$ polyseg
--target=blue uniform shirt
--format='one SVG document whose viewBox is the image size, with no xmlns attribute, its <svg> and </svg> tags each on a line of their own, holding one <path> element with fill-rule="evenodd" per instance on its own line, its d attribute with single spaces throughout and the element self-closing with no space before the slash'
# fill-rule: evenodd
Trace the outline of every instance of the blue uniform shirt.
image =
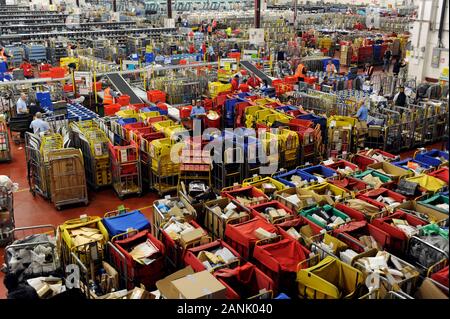
<svg viewBox="0 0 450 319">
<path fill-rule="evenodd" d="M 368 109 L 366 105 L 364 103 L 358 110 L 356 116 L 361 121 L 367 121 L 368 115 Z"/>
<path fill-rule="evenodd" d="M 191 118 L 195 118 L 197 114 L 198 115 L 206 114 L 206 112 L 204 108 L 205 107 L 199 106 L 201 107 L 196 106 L 195 105 L 192 109 L 190 116 Z"/>
</svg>

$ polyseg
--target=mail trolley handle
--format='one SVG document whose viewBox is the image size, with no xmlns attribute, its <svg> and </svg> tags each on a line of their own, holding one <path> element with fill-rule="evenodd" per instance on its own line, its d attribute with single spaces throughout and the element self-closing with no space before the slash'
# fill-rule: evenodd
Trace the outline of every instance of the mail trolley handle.
<svg viewBox="0 0 450 319">
<path fill-rule="evenodd" d="M 428 268 L 427 273 L 427 277 L 431 278 L 431 275 L 444 268 L 448 263 L 448 258 L 444 258 L 434 264 Z"/>
<path fill-rule="evenodd" d="M 260 181 L 263 178 L 259 175 L 255 175 L 257 174 L 253 175 L 253 177 L 250 177 L 243 180 L 242 183 L 243 184 L 247 183 L 250 184 Z"/>
<path fill-rule="evenodd" d="M 305 269 L 311 267 L 319 263 L 320 259 L 320 258 L 319 254 L 317 254 L 311 253 L 310 257 L 301 261 L 297 264 L 297 274 L 300 270 Z"/>
<path fill-rule="evenodd" d="M 50 224 L 43 224 L 45 225 L 40 225 L 21 227 L 15 228 L 10 232 L 13 234 L 20 231 L 35 230 L 36 230 L 38 229 L 43 231 L 41 233 L 47 233 L 52 232 L 54 237 L 55 235 L 56 237 L 56 228 L 54 225 Z M 45 231 L 43 230 L 47 229 L 47 231 Z"/>
<path fill-rule="evenodd" d="M 117 216 L 129 212 L 130 209 L 127 207 L 126 206 L 123 210 L 119 210 L 119 209 L 113 211 L 107 212 L 104 214 L 104 218 L 108 218 Z"/>
<path fill-rule="evenodd" d="M 344 238 L 349 241 L 361 248 L 364 251 L 366 247 L 360 242 L 351 237 L 347 234 L 343 233 L 338 233 L 336 236 L 337 239 L 342 238 Z"/>
<path fill-rule="evenodd" d="M 130 229 L 126 231 L 126 232 L 118 234 L 112 237 L 110 241 L 113 243 L 118 240 L 129 238 L 131 236 L 138 234 L 140 231 L 136 229 Z"/>
<path fill-rule="evenodd" d="M 222 188 L 221 192 L 227 192 L 232 191 L 237 189 L 242 188 L 242 184 L 235 183 L 234 185 Z"/>
</svg>

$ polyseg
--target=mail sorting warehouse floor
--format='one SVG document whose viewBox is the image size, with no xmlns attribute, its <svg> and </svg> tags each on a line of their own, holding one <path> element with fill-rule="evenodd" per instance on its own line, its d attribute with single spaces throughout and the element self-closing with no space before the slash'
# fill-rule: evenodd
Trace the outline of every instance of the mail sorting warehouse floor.
<svg viewBox="0 0 450 319">
<path fill-rule="evenodd" d="M 101 216 L 105 213 L 116 209 L 120 204 L 130 209 L 140 209 L 144 215 L 151 219 L 153 201 L 159 198 L 158 194 L 150 192 L 141 197 L 132 197 L 124 200 L 120 200 L 111 188 L 89 193 L 89 205 L 85 207 L 81 206 L 65 209 L 61 211 L 56 210 L 55 206 L 50 203 L 39 196 L 34 197 L 29 190 L 27 179 L 26 161 L 23 147 L 12 145 L 12 150 L 13 160 L 9 163 L 4 163 L 0 165 L 0 175 L 8 175 L 13 182 L 19 183 L 19 188 L 18 192 L 14 193 L 14 207 L 16 227 L 21 227 L 37 225 L 50 224 L 56 226 L 64 222 L 69 219 L 76 218 L 83 214 Z M 6 298 L 7 291 L 3 284 L 3 278 L 4 274 L 0 271 L 0 298 Z M 402 159 L 413 156 L 415 150 L 411 150 L 400 155 Z M 442 149 L 443 143 L 428 146 L 429 149 Z M 4 253 L 4 249 L 0 247 L 0 264 L 3 264 Z"/>
</svg>

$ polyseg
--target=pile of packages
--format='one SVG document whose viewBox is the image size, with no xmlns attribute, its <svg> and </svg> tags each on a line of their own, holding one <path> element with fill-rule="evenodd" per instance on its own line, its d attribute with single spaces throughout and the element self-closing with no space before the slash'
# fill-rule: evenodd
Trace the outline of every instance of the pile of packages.
<svg viewBox="0 0 450 319">
<path fill-rule="evenodd" d="M 129 253 L 132 258 L 137 262 L 143 265 L 148 265 L 161 256 L 161 254 L 159 250 L 151 241 L 152 240 L 147 239 L 146 241 L 139 244 L 135 246 L 131 249 Z"/>
<path fill-rule="evenodd" d="M 70 235 L 72 239 L 72 242 L 75 247 L 79 247 L 93 242 L 97 242 L 99 244 L 98 247 L 101 251 L 101 247 L 100 242 L 102 242 L 104 238 L 103 234 L 101 233 L 99 229 L 90 227 L 81 227 L 76 229 L 70 230 Z"/>
<path fill-rule="evenodd" d="M 376 215 L 380 212 L 379 208 L 367 202 L 357 198 L 353 199 L 347 199 L 345 203 L 347 206 L 361 212 L 366 216 L 370 217 L 371 218 Z"/>
<path fill-rule="evenodd" d="M 19 273 L 25 277 L 30 277 L 37 274 L 49 274 L 58 270 L 59 266 L 59 262 L 53 248 L 56 247 L 56 238 L 44 234 L 35 235 L 29 236 L 21 240 L 17 240 L 13 242 L 13 245 L 21 244 L 25 245 L 29 245 L 29 247 L 24 246 L 24 248 L 10 249 L 7 250 L 7 256 L 10 273 Z"/>
<path fill-rule="evenodd" d="M 184 247 L 193 242 L 200 240 L 207 235 L 204 230 L 200 228 L 196 228 L 187 222 L 182 222 L 178 221 L 174 216 L 163 226 L 164 231 L 168 234 L 170 238 L 179 243 Z"/>
<path fill-rule="evenodd" d="M 303 208 L 314 206 L 318 203 L 318 195 L 314 196 L 316 194 L 311 191 L 306 190 L 297 188 L 297 189 L 292 188 L 284 191 L 278 194 L 281 200 L 286 202 L 286 206 L 295 208 L 295 210 L 299 210 Z"/>
<path fill-rule="evenodd" d="M 381 187 L 383 183 L 380 178 L 371 174 L 367 174 L 361 179 L 368 184 L 372 185 L 373 187 L 373 188 L 377 189 Z"/>
<path fill-rule="evenodd" d="M 260 214 L 264 217 L 269 221 L 273 221 L 272 222 L 278 219 L 282 219 L 290 215 L 286 212 L 286 210 L 282 208 L 278 209 L 274 207 L 268 207 Z"/>
<path fill-rule="evenodd" d="M 419 229 L 418 228 L 411 225 L 407 222 L 407 220 L 393 218 L 392 221 L 392 225 L 397 228 L 401 230 L 407 237 L 411 237 L 416 235 L 419 233 Z"/>
<path fill-rule="evenodd" d="M 211 207 L 211 209 L 216 215 L 221 217 L 223 220 L 227 220 L 236 218 L 240 218 L 245 217 L 249 215 L 246 211 L 238 211 L 238 207 L 232 202 L 230 202 L 222 211 L 221 207 L 218 205 Z"/>
<path fill-rule="evenodd" d="M 263 183 L 262 182 L 261 188 L 264 193 L 269 195 L 275 193 L 273 192 L 277 191 L 277 188 L 273 183 L 267 182 Z"/>
<path fill-rule="evenodd" d="M 338 167 L 337 172 L 343 175 L 347 175 L 351 174 L 355 172 L 351 167 L 347 166 L 343 167 L 345 168 L 339 168 Z"/>
<path fill-rule="evenodd" d="M 181 217 L 191 215 L 191 211 L 186 208 L 186 206 L 183 201 L 179 200 L 174 200 L 174 198 L 166 198 L 158 200 L 157 207 L 159 211 L 163 214 L 166 214 L 170 216 L 174 216 Z"/>
<path fill-rule="evenodd" d="M 240 196 L 236 196 L 236 200 L 241 204 L 244 206 L 247 206 L 256 205 L 265 201 L 266 199 L 266 198 L 262 196 L 256 197 Z"/>
<path fill-rule="evenodd" d="M 230 264 L 238 260 L 238 257 L 233 254 L 227 247 L 223 247 L 212 251 L 201 251 L 197 257 L 202 263 L 206 268 L 207 270 L 211 270 L 217 268 Z"/>
<path fill-rule="evenodd" d="M 299 176 L 297 175 L 293 175 L 290 179 L 291 182 L 297 187 L 304 187 L 308 185 L 308 181 L 303 179 Z"/>
<path fill-rule="evenodd" d="M 380 251 L 373 257 L 365 257 L 361 258 L 357 261 L 359 265 L 363 266 L 366 272 L 376 272 L 384 275 L 391 285 L 397 284 L 402 281 L 414 277 L 418 275 L 418 271 L 406 264 L 402 263 L 399 259 L 385 251 Z"/>
<path fill-rule="evenodd" d="M 262 240 L 274 238 L 278 236 L 276 233 L 272 233 L 260 227 L 261 228 L 257 228 L 254 232 L 254 234 L 258 239 Z"/>
<path fill-rule="evenodd" d="M 394 208 L 401 204 L 401 203 L 392 198 L 393 197 L 388 196 L 384 196 L 380 195 L 380 196 L 376 198 L 376 201 L 382 203 L 383 203 L 390 207 Z"/>
<path fill-rule="evenodd" d="M 314 213 L 310 216 L 312 217 L 319 222 L 325 225 L 329 228 L 334 229 L 338 227 L 339 226 L 351 221 L 350 217 L 346 220 L 329 212 L 322 208 L 330 207 L 331 208 L 329 205 L 325 205 L 325 206 L 314 211 Z"/>
</svg>

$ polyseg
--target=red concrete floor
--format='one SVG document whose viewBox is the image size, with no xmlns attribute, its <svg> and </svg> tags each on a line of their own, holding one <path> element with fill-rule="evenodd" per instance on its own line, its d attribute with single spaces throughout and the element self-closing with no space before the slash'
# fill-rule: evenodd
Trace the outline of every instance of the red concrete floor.
<svg viewBox="0 0 450 319">
<path fill-rule="evenodd" d="M 19 183 L 19 191 L 14 194 L 14 210 L 16 227 L 20 227 L 49 224 L 56 226 L 63 223 L 67 220 L 77 218 L 83 214 L 98 216 L 103 216 L 106 212 L 115 210 L 120 204 L 130 209 L 139 209 L 149 218 L 151 218 L 152 206 L 153 201 L 159 197 L 154 193 L 148 193 L 140 197 L 133 197 L 122 200 L 119 199 L 111 188 L 89 193 L 89 206 L 76 206 L 58 211 L 51 202 L 44 199 L 38 195 L 34 196 L 30 193 L 27 178 L 27 173 L 25 155 L 23 146 L 12 145 L 12 151 L 13 159 L 11 163 L 0 163 L 0 175 L 8 175 L 12 181 Z M 3 273 L 0 273 L 0 298 L 6 298 L 6 290 L 3 284 Z M 413 156 L 414 150 L 401 154 L 402 159 Z M 0 264 L 3 264 L 4 249 L 0 247 Z M 428 147 L 442 149 L 442 142 Z"/>
</svg>

